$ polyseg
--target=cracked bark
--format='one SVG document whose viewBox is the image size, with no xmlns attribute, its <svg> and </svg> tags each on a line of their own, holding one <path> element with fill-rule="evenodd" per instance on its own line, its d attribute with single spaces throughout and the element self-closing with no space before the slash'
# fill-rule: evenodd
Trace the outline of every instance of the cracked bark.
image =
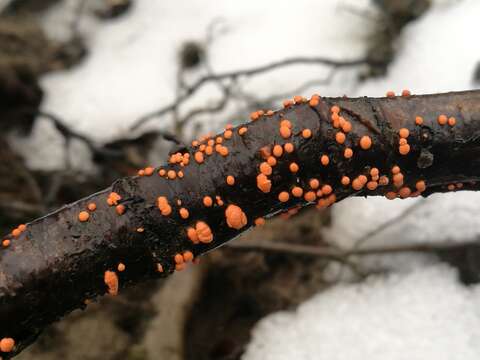
<svg viewBox="0 0 480 360">
<path fill-rule="evenodd" d="M 126 264 L 125 272 L 117 272 L 120 290 L 130 284 L 171 274 L 175 268 L 174 256 L 189 249 L 196 256 L 218 247 L 253 226 L 255 218 L 272 216 L 298 206 L 307 206 L 313 203 L 291 195 L 287 202 L 278 201 L 280 191 L 290 191 L 294 185 L 309 191 L 309 180 L 315 178 L 332 187 L 337 201 L 350 196 L 381 195 L 399 191 L 392 181 L 371 191 L 364 187 L 358 191 L 341 184 L 342 175 L 353 179 L 361 175 L 369 176 L 370 169 L 374 167 L 391 180 L 393 166 L 399 166 L 404 177 L 402 187 L 414 190 L 417 180 L 425 180 L 427 188 L 421 195 L 449 191 L 455 183 L 455 189 L 477 190 L 480 177 L 480 91 L 391 98 L 321 98 L 317 107 L 311 107 L 308 102 L 293 105 L 233 129 L 233 137 L 222 142 L 230 150 L 227 157 L 215 152 L 200 165 L 193 158 L 193 153 L 198 150 L 190 146 L 179 151 L 192 154 L 189 165 L 167 164 L 162 169 L 182 170 L 185 177 L 169 180 L 156 174 L 119 179 L 109 188 L 60 209 L 28 224 L 26 230 L 17 237 L 7 234 L 12 244 L 0 250 L 0 338 L 14 338 L 15 346 L 12 352 L 0 354 L 5 360 L 18 353 L 33 341 L 44 327 L 75 309 L 85 307 L 84 301 L 104 294 L 107 290 L 104 280 L 105 271 L 116 271 L 118 263 Z M 271 192 L 263 193 L 257 187 L 256 179 L 260 162 L 264 162 L 260 148 L 291 142 L 295 147 L 293 153 L 283 153 L 269 178 L 272 183 Z M 353 125 L 343 145 L 335 141 L 336 130 L 330 120 L 332 105 L 338 105 L 341 115 Z M 213 242 L 195 244 L 187 238 L 186 229 L 199 221 L 205 221 L 213 232 Z M 239 206 L 247 216 L 247 224 L 238 230 L 229 226 L 225 217 L 225 209 L 230 203 Z M 406 155 L 398 154 L 399 128 L 409 128 L 408 143 L 412 150 Z M 119 194 L 127 211 L 121 216 L 105 201 L 112 191 Z M 158 196 L 165 196 L 172 207 L 172 215 L 162 216 L 156 204 Z M 279 122 L 287 118 L 292 124 L 292 136 L 286 140 L 279 135 Z M 78 215 L 93 201 L 97 206 L 87 222 L 78 222 Z M 201 201 L 206 196 L 220 196 L 225 204 L 206 208 Z M 456 126 L 441 125 L 436 121 L 440 114 L 456 117 Z M 365 134 L 372 138 L 372 147 L 366 151 L 359 147 L 359 139 Z M 190 212 L 187 220 L 178 215 L 177 199 Z M 353 157 L 347 160 L 342 154 L 347 146 L 353 149 Z M 327 166 L 321 165 L 319 159 L 324 153 L 331 159 Z M 290 162 L 296 162 L 301 170 L 293 174 L 289 169 Z M 235 177 L 235 186 L 228 185 L 225 180 L 228 174 Z M 300 133 L 307 128 L 313 132 L 311 138 L 304 138 Z M 423 116 L 424 125 L 415 125 L 415 116 Z M 243 126 L 249 129 L 242 137 L 236 130 Z M 163 266 L 164 273 L 157 272 L 158 262 Z"/>
</svg>

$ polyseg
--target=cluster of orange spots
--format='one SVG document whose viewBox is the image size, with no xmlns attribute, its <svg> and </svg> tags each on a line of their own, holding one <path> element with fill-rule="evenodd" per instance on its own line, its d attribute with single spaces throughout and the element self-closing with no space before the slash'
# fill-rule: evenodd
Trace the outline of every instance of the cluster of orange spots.
<svg viewBox="0 0 480 360">
<path fill-rule="evenodd" d="M 18 238 L 21 234 L 23 232 L 26 230 L 26 226 L 25 224 L 21 224 L 11 231 L 11 234 L 14 238 Z"/>
<path fill-rule="evenodd" d="M 404 97 L 410 97 L 411 95 L 411 91 L 407 89 L 404 89 L 401 94 L 403 98 Z"/>
<path fill-rule="evenodd" d="M 117 270 L 120 272 L 121 272 L 125 271 L 126 267 L 123 263 L 119 263 L 117 266 Z"/>
<path fill-rule="evenodd" d="M 408 129 L 406 128 L 401 128 L 399 131 L 399 137 L 400 135 L 399 144 L 399 153 L 402 155 L 407 155 L 410 151 L 410 146 L 407 139 L 410 133 Z"/>
<path fill-rule="evenodd" d="M 185 153 L 183 154 L 179 152 L 172 154 L 169 159 L 169 163 L 172 164 L 180 164 L 180 166 L 185 166 L 189 164 L 190 159 L 190 155 L 189 153 Z"/>
<path fill-rule="evenodd" d="M 187 236 L 194 244 L 203 243 L 209 243 L 213 241 L 213 236 L 212 232 L 210 228 L 206 223 L 202 221 L 198 221 L 195 225 L 195 227 L 189 227 L 187 230 Z"/>
<path fill-rule="evenodd" d="M 315 107 L 319 105 L 320 97 L 319 95 L 315 94 L 313 96 L 312 94 L 310 101 L 309 100 L 309 104 L 311 107 Z"/>
<path fill-rule="evenodd" d="M 325 198 L 319 199 L 316 206 L 317 209 L 323 209 L 330 206 L 336 202 L 336 196 L 335 194 L 331 194 Z"/>
<path fill-rule="evenodd" d="M 250 118 L 252 121 L 256 121 L 257 120 L 262 116 L 265 114 L 263 110 L 260 110 L 253 112 L 250 114 Z"/>
<path fill-rule="evenodd" d="M 226 208 L 225 213 L 226 221 L 228 226 L 237 230 L 241 229 L 242 228 L 246 225 L 248 220 L 247 219 L 246 215 L 240 207 L 236 205 L 231 204 Z"/>
<path fill-rule="evenodd" d="M 238 129 L 238 133 L 241 137 L 242 136 L 248 131 L 247 127 L 242 127 Z"/>
<path fill-rule="evenodd" d="M 194 256 L 192 252 L 190 251 L 186 251 L 181 254 L 178 253 L 174 256 L 175 268 L 176 271 L 180 271 L 185 269 L 187 263 L 192 261 L 194 260 Z"/>
<path fill-rule="evenodd" d="M 297 173 L 299 170 L 299 166 L 295 162 L 291 162 L 289 166 L 289 170 L 293 173 Z"/>
<path fill-rule="evenodd" d="M 278 196 L 278 200 L 281 202 L 287 202 L 289 200 L 290 196 L 288 192 L 284 191 L 280 192 Z"/>
<path fill-rule="evenodd" d="M 230 175 L 228 175 L 226 179 L 226 183 L 231 186 L 233 186 L 235 184 L 235 180 L 234 176 Z"/>
<path fill-rule="evenodd" d="M 372 141 L 370 137 L 367 135 L 361 137 L 359 143 L 360 147 L 364 150 L 366 150 L 370 149 L 372 145 Z"/>
<path fill-rule="evenodd" d="M 290 121 L 288 120 L 283 120 L 280 122 L 280 126 L 279 130 L 281 137 L 285 139 L 289 138 L 292 134 L 291 127 L 292 129 L 292 125 Z"/>
<path fill-rule="evenodd" d="M 119 215 L 123 215 L 125 213 L 126 209 L 126 207 L 122 204 L 118 204 L 120 205 L 117 205 L 115 209 L 117 214 Z"/>
<path fill-rule="evenodd" d="M 121 197 L 118 193 L 114 192 L 112 192 L 108 195 L 107 199 L 107 203 L 109 206 L 118 205 L 118 201 L 122 200 L 121 199 Z"/>
<path fill-rule="evenodd" d="M 368 180 L 366 176 L 364 175 L 359 175 L 359 176 L 355 178 L 352 182 L 352 188 L 357 191 L 361 190 L 366 184 Z"/>
<path fill-rule="evenodd" d="M 118 293 L 119 286 L 119 282 L 117 274 L 115 272 L 107 270 L 104 274 L 104 282 L 107 286 L 108 290 L 108 293 L 113 296 L 117 295 Z"/>
<path fill-rule="evenodd" d="M 271 182 L 265 174 L 261 173 L 259 174 L 258 174 L 256 179 L 257 181 L 257 186 L 263 193 L 267 193 L 270 192 L 271 188 Z"/>
<path fill-rule="evenodd" d="M 97 206 L 96 204 L 92 202 L 93 203 L 89 203 L 87 206 L 87 209 L 92 212 L 96 210 Z"/>
<path fill-rule="evenodd" d="M 0 341 L 0 351 L 5 353 L 9 353 L 10 352 L 14 349 L 15 343 L 15 342 L 13 338 L 2 338 Z"/>
<path fill-rule="evenodd" d="M 424 120 L 423 119 L 421 116 L 416 116 L 415 120 L 415 124 L 420 126 L 423 125 Z"/>
<path fill-rule="evenodd" d="M 447 124 L 452 127 L 456 125 L 456 118 L 452 116 L 452 117 L 447 118 L 447 116 L 443 114 L 442 114 L 438 116 L 437 120 L 440 126 L 441 124 L 442 126 Z"/>
<path fill-rule="evenodd" d="M 328 155 L 323 155 L 320 157 L 320 161 L 322 165 L 326 166 L 328 165 L 330 161 Z"/>
<path fill-rule="evenodd" d="M 262 217 L 258 217 L 260 218 L 256 218 L 254 221 L 255 225 L 257 226 L 261 226 L 265 224 L 265 219 Z"/>
<path fill-rule="evenodd" d="M 216 198 L 217 205 L 219 206 L 223 206 L 224 204 L 224 203 L 220 196 L 217 195 L 215 198 Z"/>
<path fill-rule="evenodd" d="M 90 218 L 90 214 L 86 211 L 81 211 L 78 215 L 78 220 L 81 222 L 87 222 L 89 219 Z"/>
<path fill-rule="evenodd" d="M 160 211 L 163 216 L 167 216 L 171 214 L 172 210 L 171 206 L 169 205 L 168 200 L 165 196 L 161 196 L 157 198 L 157 205 Z"/>
</svg>

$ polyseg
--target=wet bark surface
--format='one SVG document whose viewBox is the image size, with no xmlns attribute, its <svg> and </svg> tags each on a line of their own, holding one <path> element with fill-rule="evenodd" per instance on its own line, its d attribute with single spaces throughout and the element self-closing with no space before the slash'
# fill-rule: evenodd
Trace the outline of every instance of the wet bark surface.
<svg viewBox="0 0 480 360">
<path fill-rule="evenodd" d="M 233 129 L 231 139 L 222 134 L 222 145 L 228 149 L 228 156 L 215 151 L 200 163 L 194 159 L 201 145 L 180 149 L 180 155 L 190 154 L 190 162 L 184 166 L 170 163 L 155 170 L 151 176 L 139 176 L 120 179 L 109 188 L 60 209 L 28 224 L 21 234 L 6 234 L 11 243 L 0 250 L 0 338 L 14 338 L 15 350 L 1 355 L 8 358 L 18 353 L 35 339 L 44 327 L 75 309 L 84 307 L 87 300 L 108 292 L 104 277 L 106 271 L 116 272 L 120 290 L 130 284 L 170 274 L 175 270 L 175 255 L 191 251 L 195 257 L 221 245 L 253 226 L 256 218 L 272 216 L 296 207 L 315 204 L 321 208 L 349 196 L 393 194 L 397 196 L 423 195 L 455 189 L 476 189 L 479 177 L 480 91 L 455 93 L 387 98 L 322 98 L 313 106 L 303 101 Z M 269 177 L 272 186 L 268 193 L 261 192 L 256 182 L 260 164 L 265 161 L 265 149 L 292 143 L 294 152 L 283 152 Z M 360 190 L 341 183 L 342 177 L 347 176 L 353 180 L 363 176 L 369 178 L 373 167 L 390 180 L 388 184 L 370 190 L 364 185 Z M 279 201 L 280 192 L 291 192 L 296 185 L 308 193 L 311 179 L 318 179 L 321 186 L 328 185 L 332 192 L 317 193 L 313 202 L 290 194 L 288 201 Z M 194 227 L 199 221 L 207 223 L 213 235 L 213 242 L 192 242 L 187 235 L 188 227 Z M 342 144 L 335 138 L 340 131 L 331 121 L 333 105 L 339 107 L 339 115 L 353 125 Z M 247 219 L 235 227 L 226 216 L 226 210 L 231 204 L 239 207 Z M 409 152 L 403 156 L 399 151 L 400 128 L 408 129 Z M 165 197 L 172 211 L 167 217 L 160 212 L 157 201 L 160 196 Z M 279 130 L 281 121 L 286 119 L 291 123 L 291 136 L 284 138 Z M 89 221 L 79 222 L 79 213 L 87 210 L 88 203 L 95 203 L 97 208 L 89 213 Z M 457 119 L 454 125 L 441 125 L 437 118 L 442 114 Z M 222 198 L 213 207 L 205 207 L 202 201 L 205 196 Z M 392 169 L 399 166 L 403 178 L 401 184 L 393 180 Z M 160 169 L 176 171 L 174 180 L 158 174 Z M 112 206 L 106 202 L 113 191 L 122 197 Z M 359 144 L 363 136 L 371 138 L 371 147 L 363 149 Z M 418 180 L 426 182 L 426 190 L 416 190 Z M 353 150 L 352 158 L 345 158 L 344 151 L 347 146 Z M 228 174 L 236 179 L 234 186 L 226 183 Z M 321 165 L 321 155 L 329 156 L 329 163 Z M 180 216 L 180 208 L 188 209 L 188 218 Z M 311 129 L 312 137 L 302 136 L 304 129 Z M 424 118 L 421 126 L 414 123 L 417 116 Z M 300 168 L 292 173 L 290 166 L 294 162 Z M 125 271 L 116 271 L 119 263 L 125 264 Z M 121 205 L 125 212 L 119 216 L 117 205 Z M 238 129 L 246 127 L 247 132 L 240 136 Z M 163 272 L 158 272 L 158 263 L 163 267 Z"/>
</svg>

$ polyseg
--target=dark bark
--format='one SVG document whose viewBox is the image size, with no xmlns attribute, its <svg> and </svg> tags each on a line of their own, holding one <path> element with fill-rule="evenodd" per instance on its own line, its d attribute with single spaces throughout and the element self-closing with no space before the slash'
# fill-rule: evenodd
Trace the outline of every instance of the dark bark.
<svg viewBox="0 0 480 360">
<path fill-rule="evenodd" d="M 175 270 L 175 255 L 190 251 L 196 256 L 221 245 L 253 226 L 255 219 L 276 214 L 298 206 L 305 206 L 320 201 L 320 207 L 351 196 L 398 194 L 403 196 L 420 193 L 415 190 L 418 181 L 425 181 L 426 189 L 421 195 L 460 189 L 476 190 L 480 174 L 480 91 L 387 98 L 320 98 L 318 105 L 312 107 L 308 102 L 300 102 L 236 128 L 231 139 L 223 138 L 223 144 L 229 151 L 224 157 L 215 151 L 200 164 L 193 159 L 198 148 L 188 147 L 179 152 L 191 154 L 189 165 L 167 164 L 161 169 L 183 171 L 184 177 L 170 180 L 157 174 L 158 167 L 151 176 L 140 176 L 120 179 L 109 188 L 27 224 L 26 230 L 16 237 L 10 234 L 3 238 L 11 240 L 10 246 L 0 249 L 0 338 L 13 338 L 16 346 L 12 352 L 1 354 L 6 359 L 18 353 L 34 340 L 44 327 L 75 309 L 85 307 L 84 301 L 106 293 L 108 289 L 104 281 L 105 271 L 117 273 L 120 288 L 144 280 L 168 275 Z M 259 190 L 256 179 L 263 161 L 261 148 L 288 143 L 294 144 L 294 151 L 278 157 L 271 176 L 271 192 L 265 193 Z M 352 180 L 364 174 L 370 182 L 372 167 L 379 169 L 379 176 L 388 176 L 389 184 L 368 191 L 366 184 L 359 190 L 341 184 L 342 177 L 347 176 Z M 291 192 L 294 185 L 310 192 L 309 181 L 312 177 L 333 188 L 333 194 L 322 195 L 313 202 L 293 196 Z M 332 126 L 331 109 L 334 104 L 340 108 L 340 115 L 353 125 L 343 145 L 334 139 L 338 130 Z M 195 225 L 198 220 L 209 225 L 213 236 L 213 242 L 194 244 L 187 235 L 187 229 Z M 236 230 L 226 221 L 225 210 L 231 204 L 240 207 L 248 221 L 243 227 L 241 218 Z M 408 143 L 411 150 L 405 156 L 399 153 L 399 131 L 402 127 L 409 130 Z M 118 215 L 115 206 L 107 205 L 107 198 L 112 191 L 122 196 L 119 203 L 125 207 L 125 214 Z M 285 118 L 292 123 L 292 136 L 286 139 L 280 135 L 279 124 Z M 158 196 L 165 196 L 173 212 L 163 217 L 157 205 Z M 93 202 L 98 206 L 86 222 L 80 222 L 77 215 Z M 225 204 L 204 207 L 203 196 L 220 196 Z M 456 118 L 455 126 L 440 125 L 437 119 L 442 114 Z M 360 148 L 359 139 L 366 135 L 372 139 L 372 147 L 366 150 Z M 394 181 L 392 173 L 393 166 L 399 166 L 403 182 Z M 279 193 L 284 191 L 291 193 L 287 202 L 279 202 Z M 189 218 L 184 220 L 179 214 L 180 206 L 189 210 Z M 353 155 L 349 160 L 344 157 L 345 147 L 353 148 Z M 293 161 L 299 165 L 299 171 L 293 174 L 288 168 Z M 329 155 L 329 165 L 321 165 L 321 155 Z M 313 135 L 308 138 L 301 135 L 303 129 L 310 129 Z M 227 175 L 235 176 L 234 186 L 226 183 Z M 416 115 L 424 117 L 422 126 L 415 123 Z M 125 272 L 116 271 L 119 263 L 125 264 Z M 241 126 L 249 130 L 241 136 L 238 132 Z M 157 263 L 163 266 L 163 273 L 157 271 Z"/>
</svg>

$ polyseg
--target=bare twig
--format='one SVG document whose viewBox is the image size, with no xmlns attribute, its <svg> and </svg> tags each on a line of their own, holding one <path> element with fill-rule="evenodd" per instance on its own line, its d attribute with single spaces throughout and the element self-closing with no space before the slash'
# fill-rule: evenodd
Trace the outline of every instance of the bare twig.
<svg viewBox="0 0 480 360">
<path fill-rule="evenodd" d="M 176 98 L 173 102 L 157 110 L 138 118 L 131 127 L 132 131 L 137 129 L 153 119 L 164 115 L 175 110 L 195 93 L 199 89 L 204 85 L 210 82 L 216 82 L 227 79 L 235 79 L 239 77 L 248 77 L 277 69 L 283 67 L 302 64 L 307 65 L 320 65 L 329 66 L 335 68 L 350 67 L 359 66 L 371 63 L 368 59 L 363 59 L 345 60 L 343 61 L 330 59 L 323 57 L 295 57 L 264 65 L 256 68 L 227 72 L 219 74 L 208 74 L 200 78 L 192 85 L 186 88 L 184 93 Z"/>
</svg>

